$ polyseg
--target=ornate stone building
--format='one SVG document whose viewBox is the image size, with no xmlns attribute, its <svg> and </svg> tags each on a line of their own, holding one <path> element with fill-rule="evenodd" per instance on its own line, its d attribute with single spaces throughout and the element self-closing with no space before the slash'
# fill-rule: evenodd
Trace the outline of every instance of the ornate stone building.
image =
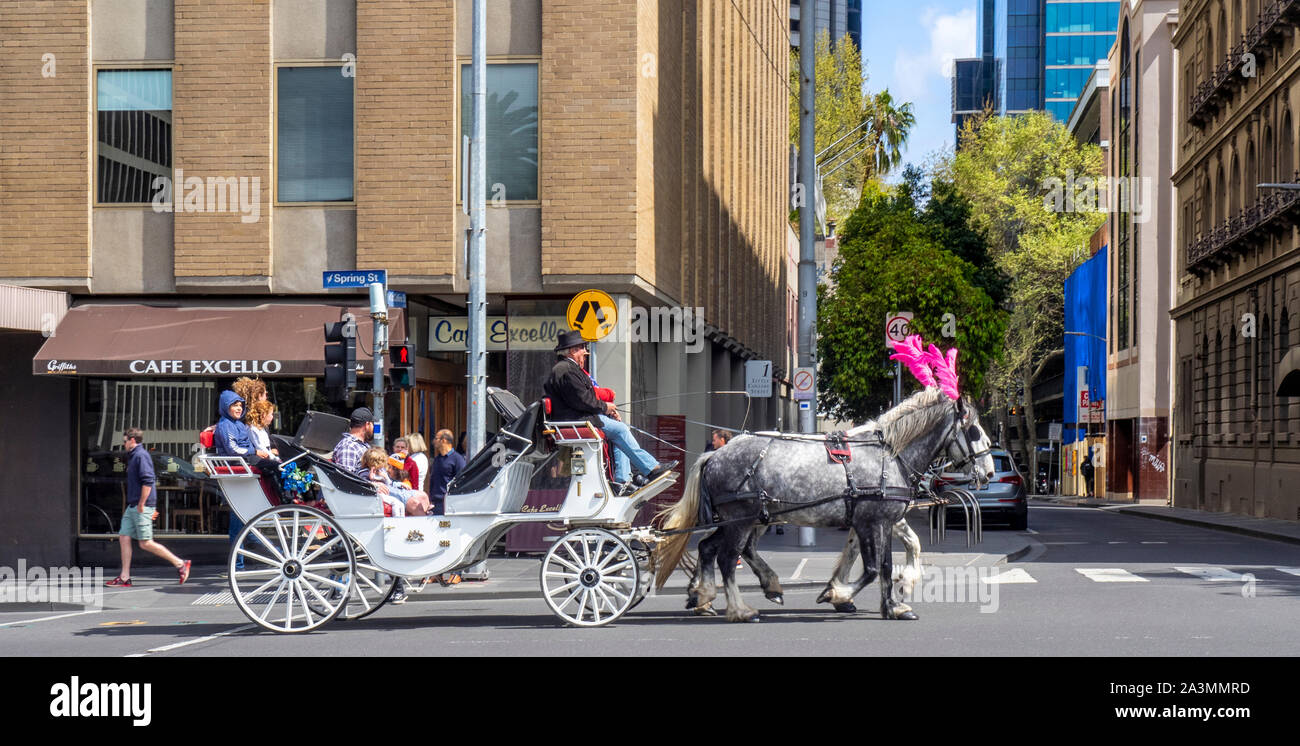
<svg viewBox="0 0 1300 746">
<path fill-rule="evenodd" d="M 1175 126 L 1166 131 L 1176 139 L 1177 165 L 1173 175 L 1178 197 L 1176 266 L 1178 282 L 1172 315 L 1176 325 L 1174 437 L 1174 505 L 1273 518 L 1300 519 L 1300 318 L 1300 190 L 1296 147 L 1300 89 L 1300 0 L 1185 0 L 1180 3 L 1180 26 L 1174 38 L 1181 78 Z"/>
</svg>

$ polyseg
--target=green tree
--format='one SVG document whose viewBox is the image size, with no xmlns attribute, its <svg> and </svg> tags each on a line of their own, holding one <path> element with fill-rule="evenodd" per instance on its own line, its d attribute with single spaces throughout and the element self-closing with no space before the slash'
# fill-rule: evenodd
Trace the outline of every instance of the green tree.
<svg viewBox="0 0 1300 746">
<path fill-rule="evenodd" d="M 868 95 L 860 54 L 850 38 L 842 38 L 832 48 L 828 31 L 823 31 L 815 41 L 815 153 L 830 150 L 822 156 L 823 173 L 832 172 L 824 179 L 823 194 L 827 204 L 827 219 L 841 223 L 860 201 L 864 183 L 889 172 L 899 164 L 902 149 L 915 122 L 912 104 L 895 102 L 888 90 Z M 789 131 L 792 145 L 799 144 L 799 94 L 800 76 L 798 50 L 791 50 L 790 70 Z"/>
<path fill-rule="evenodd" d="M 1010 278 L 1007 295 L 1011 310 L 1002 357 L 991 373 L 996 411 L 1005 424 L 1006 410 L 1005 392 L 1021 388 L 1027 393 L 1020 427 L 1023 458 L 1036 474 L 1036 450 L 1032 446 L 1037 424 L 1030 390 L 1045 361 L 1063 347 L 1064 281 L 1077 265 L 1089 238 L 1104 220 L 1104 213 L 1071 207 L 1070 201 L 1059 199 L 1066 186 L 1082 178 L 1099 178 L 1102 161 L 1099 147 L 1079 143 L 1065 128 L 1045 113 L 1038 112 L 1012 117 L 989 117 L 962 130 L 960 148 L 949 164 L 952 181 L 969 206 L 971 224 L 984 236 L 995 265 Z"/>
<path fill-rule="evenodd" d="M 890 405 L 892 395 L 891 364 L 884 342 L 884 320 L 886 313 L 902 310 L 914 311 L 913 331 L 942 347 L 959 347 L 958 367 L 963 391 L 977 397 L 983 388 L 986 369 L 1002 343 L 1006 317 L 983 290 L 970 281 L 976 269 L 940 246 L 919 216 L 916 198 L 918 177 L 912 172 L 891 194 L 870 183 L 858 208 L 848 217 L 840 234 L 840 255 L 831 272 L 831 283 L 819 288 L 818 310 L 819 400 L 820 409 L 840 418 L 860 420 L 874 416 Z M 942 336 L 949 321 L 955 334 L 951 339 Z M 904 390 L 916 387 L 912 380 Z"/>
</svg>

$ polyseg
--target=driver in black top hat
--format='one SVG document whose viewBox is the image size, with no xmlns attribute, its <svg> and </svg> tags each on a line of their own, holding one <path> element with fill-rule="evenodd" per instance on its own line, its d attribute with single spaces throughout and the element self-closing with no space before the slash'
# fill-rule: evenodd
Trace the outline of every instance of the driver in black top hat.
<svg viewBox="0 0 1300 746">
<path fill-rule="evenodd" d="M 615 404 L 602 402 L 597 398 L 591 377 L 587 374 L 585 366 L 589 353 L 588 344 L 578 331 L 561 332 L 555 349 L 557 361 L 543 385 L 546 395 L 551 399 L 552 409 L 549 419 L 556 422 L 585 420 L 602 429 L 606 438 L 614 447 L 614 477 L 621 495 L 631 491 L 631 468 L 635 467 L 650 482 L 671 470 L 679 463 L 675 461 L 662 464 L 638 445 L 628 426 L 619 420 Z"/>
</svg>

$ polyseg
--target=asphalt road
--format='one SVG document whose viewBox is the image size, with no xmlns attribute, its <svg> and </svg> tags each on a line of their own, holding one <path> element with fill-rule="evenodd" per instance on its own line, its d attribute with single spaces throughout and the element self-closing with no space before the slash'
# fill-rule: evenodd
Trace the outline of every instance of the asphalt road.
<svg viewBox="0 0 1300 746">
<path fill-rule="evenodd" d="M 651 597 L 612 626 L 596 629 L 560 628 L 541 599 L 451 600 L 386 607 L 364 621 L 337 622 L 305 635 L 278 635 L 257 631 L 234 606 L 195 605 L 195 589 L 142 587 L 113 593 L 97 613 L 11 611 L 0 615 L 0 656 L 353 656 L 424 653 L 441 656 L 624 655 L 795 656 L 873 655 L 1268 656 L 1300 654 L 1293 627 L 1300 614 L 1300 547 L 1089 508 L 1034 505 L 1030 514 L 1035 548 L 1021 560 L 1001 567 L 942 568 L 931 571 L 912 602 L 920 621 L 883 621 L 876 612 L 880 593 L 874 584 L 860 594 L 858 614 L 838 614 L 814 602 L 817 590 L 789 590 L 784 608 L 751 593 L 746 599 L 763 613 L 760 624 L 736 624 L 719 617 L 696 617 L 683 610 L 680 595 Z"/>
</svg>

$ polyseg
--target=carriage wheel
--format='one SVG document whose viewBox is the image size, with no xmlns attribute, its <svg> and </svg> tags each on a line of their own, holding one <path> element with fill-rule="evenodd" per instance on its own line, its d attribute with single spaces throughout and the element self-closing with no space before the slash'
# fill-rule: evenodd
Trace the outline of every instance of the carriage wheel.
<svg viewBox="0 0 1300 746">
<path fill-rule="evenodd" d="M 571 531 L 559 538 L 547 552 L 541 570 L 541 584 L 545 600 L 553 612 L 567 623 L 579 626 L 600 626 L 616 620 L 633 605 L 640 585 L 640 572 L 635 554 L 622 539 L 605 530 L 588 528 Z"/>
<path fill-rule="evenodd" d="M 329 516 L 319 510 L 299 505 L 284 505 L 262 512 L 246 525 L 237 538 L 229 562 L 230 585 L 235 602 L 248 618 L 262 627 L 275 632 L 296 633 L 312 630 L 337 616 L 345 607 L 355 581 L 356 563 L 351 540 Z M 235 560 L 242 555 L 245 562 L 245 570 L 235 570 Z"/>
<path fill-rule="evenodd" d="M 388 601 L 400 578 L 387 573 L 374 564 L 364 547 L 353 538 L 352 543 L 356 566 L 355 579 L 345 607 L 338 615 L 338 619 L 348 621 L 360 619 L 376 611 Z M 336 579 L 342 579 L 341 573 Z"/>
</svg>

